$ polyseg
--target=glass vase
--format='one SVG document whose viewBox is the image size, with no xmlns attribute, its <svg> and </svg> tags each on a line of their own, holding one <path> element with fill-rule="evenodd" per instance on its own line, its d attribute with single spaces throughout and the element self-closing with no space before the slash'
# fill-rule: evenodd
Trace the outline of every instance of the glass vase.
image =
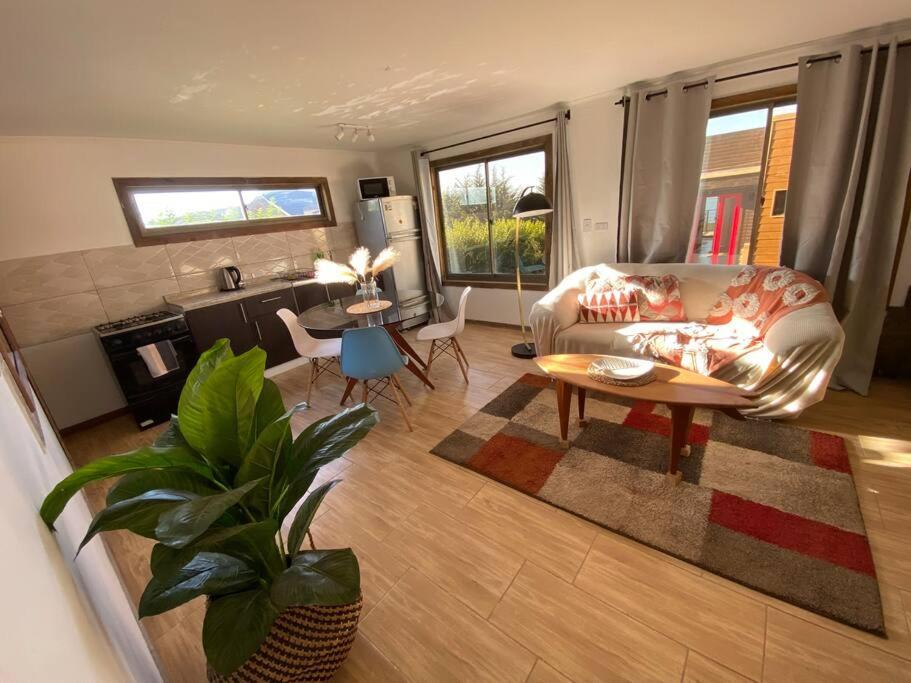
<svg viewBox="0 0 911 683">
<path fill-rule="evenodd" d="M 361 291 L 364 304 L 369 309 L 375 309 L 379 307 L 379 293 L 376 281 L 374 278 L 362 284 Z"/>
</svg>

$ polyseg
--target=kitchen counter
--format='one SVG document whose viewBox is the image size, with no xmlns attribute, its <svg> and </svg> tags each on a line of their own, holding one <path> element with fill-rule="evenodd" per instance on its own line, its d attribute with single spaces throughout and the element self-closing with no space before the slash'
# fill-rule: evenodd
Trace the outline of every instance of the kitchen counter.
<svg viewBox="0 0 911 683">
<path fill-rule="evenodd" d="M 269 278 L 261 278 L 251 281 L 242 289 L 227 291 L 216 291 L 193 294 L 176 294 L 164 296 L 165 301 L 172 309 L 180 312 L 202 308 L 257 295 L 258 294 L 304 286 L 322 286 L 312 279 L 305 279 L 292 281 L 276 280 Z"/>
</svg>

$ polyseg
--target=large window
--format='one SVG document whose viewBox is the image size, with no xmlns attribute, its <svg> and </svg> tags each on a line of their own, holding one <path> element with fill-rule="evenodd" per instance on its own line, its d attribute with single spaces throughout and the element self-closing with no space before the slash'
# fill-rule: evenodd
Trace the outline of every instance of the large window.
<svg viewBox="0 0 911 683">
<path fill-rule="evenodd" d="M 113 181 L 135 244 L 142 245 L 263 232 L 332 226 L 336 224 L 326 178 L 118 178 Z"/>
<path fill-rule="evenodd" d="M 511 216 L 514 205 L 523 190 L 528 187 L 551 197 L 551 144 L 549 136 L 467 155 L 430 162 L 433 172 L 438 221 L 442 238 L 446 283 L 485 282 L 506 286 L 515 281 L 515 219 Z M 520 220 L 519 233 L 519 264 L 524 282 L 546 284 L 550 216 Z"/>
<path fill-rule="evenodd" d="M 796 117 L 796 106 L 793 93 L 765 98 L 758 92 L 752 103 L 749 96 L 739 96 L 734 104 L 724 100 L 715 101 L 708 124 L 699 195 L 696 208 L 695 226 L 688 261 L 701 263 L 778 265 Z"/>
</svg>

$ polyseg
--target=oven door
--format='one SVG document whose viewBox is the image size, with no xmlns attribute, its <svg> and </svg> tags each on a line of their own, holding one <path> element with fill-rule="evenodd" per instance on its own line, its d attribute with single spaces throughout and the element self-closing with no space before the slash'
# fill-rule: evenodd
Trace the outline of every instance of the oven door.
<svg viewBox="0 0 911 683">
<path fill-rule="evenodd" d="M 360 197 L 364 200 L 376 198 L 390 197 L 389 177 L 377 177 L 375 178 L 363 178 L 358 180 Z"/>
<path fill-rule="evenodd" d="M 132 349 L 114 353 L 110 355 L 111 364 L 125 396 L 130 403 L 147 398 L 160 392 L 182 385 L 198 359 L 194 341 L 190 335 L 185 335 L 171 339 L 179 366 L 174 370 L 159 377 L 152 377 L 145 363 L 136 349 Z"/>
</svg>

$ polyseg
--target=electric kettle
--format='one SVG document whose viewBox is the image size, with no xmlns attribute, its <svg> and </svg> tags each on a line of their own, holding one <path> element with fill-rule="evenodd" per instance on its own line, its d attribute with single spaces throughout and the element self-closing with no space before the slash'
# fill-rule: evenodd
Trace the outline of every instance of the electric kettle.
<svg viewBox="0 0 911 683">
<path fill-rule="evenodd" d="M 234 266 L 228 266 L 220 269 L 217 276 L 218 286 L 221 291 L 228 291 L 242 289 L 244 286 L 243 276 L 238 268 Z"/>
</svg>

